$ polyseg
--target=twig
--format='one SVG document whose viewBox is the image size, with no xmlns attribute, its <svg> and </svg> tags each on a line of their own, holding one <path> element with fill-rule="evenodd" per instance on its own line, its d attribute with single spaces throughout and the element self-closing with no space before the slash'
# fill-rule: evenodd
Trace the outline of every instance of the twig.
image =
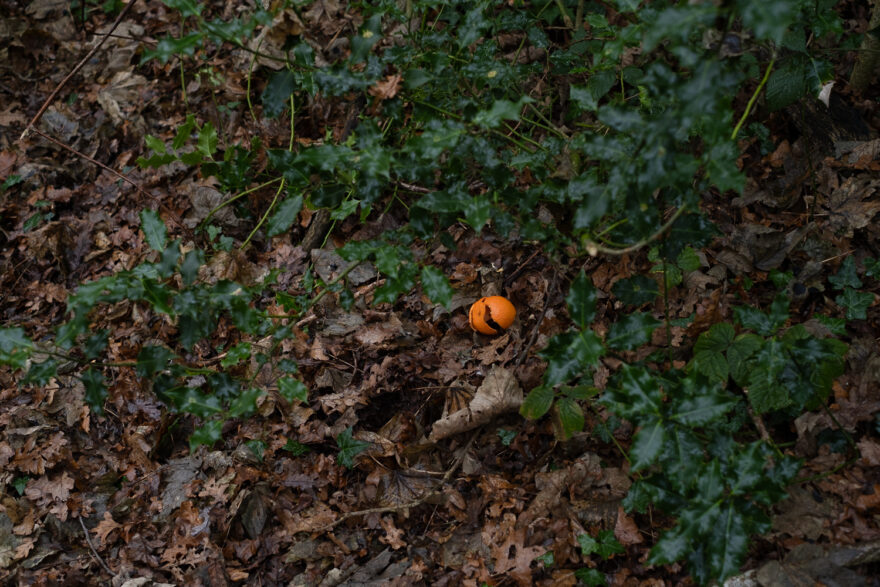
<svg viewBox="0 0 880 587">
<path fill-rule="evenodd" d="M 32 128 L 31 131 L 52 143 L 96 165 L 115 176 L 121 180 L 131 185 L 140 193 L 145 196 L 154 200 L 158 200 L 158 198 L 148 193 L 142 189 L 138 183 L 113 169 L 89 156 L 66 144 L 50 136 L 35 128 Z"/>
<path fill-rule="evenodd" d="M 361 516 L 379 513 L 395 512 L 419 506 L 423 504 L 428 500 L 438 495 L 442 492 L 442 488 L 456 472 L 462 463 L 467 452 L 469 450 L 480 431 L 479 427 L 474 432 L 462 450 L 461 456 L 457 457 L 450 468 L 446 471 L 437 486 L 438 488 L 433 489 L 417 499 L 407 503 L 393 506 L 387 506 L 372 508 L 350 512 L 344 514 L 333 522 L 322 527 L 316 530 L 316 532 L 323 533 L 332 529 L 344 521 L 353 517 Z"/>
<path fill-rule="evenodd" d="M 78 519 L 83 530 L 86 542 L 90 549 L 92 554 L 98 561 L 107 573 L 111 575 L 112 577 L 116 577 L 116 573 L 110 568 L 97 551 L 93 545 L 91 541 L 89 536 L 89 532 L 85 525 L 81 516 Z"/>
<path fill-rule="evenodd" d="M 105 34 L 97 45 L 91 49 L 88 53 L 60 83 L 56 87 L 45 101 L 37 113 L 24 130 L 18 140 L 23 140 L 34 127 L 51 103 L 66 84 L 91 58 L 111 35 L 122 21 L 131 6 L 135 4 L 136 0 L 130 0 L 120 12 L 109 31 Z"/>
</svg>

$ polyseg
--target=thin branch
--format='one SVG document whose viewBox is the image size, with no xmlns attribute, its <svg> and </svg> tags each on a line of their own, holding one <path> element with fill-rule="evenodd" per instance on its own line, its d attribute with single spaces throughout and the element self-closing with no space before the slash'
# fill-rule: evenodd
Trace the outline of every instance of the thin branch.
<svg viewBox="0 0 880 587">
<path fill-rule="evenodd" d="M 85 539 L 90 549 L 92 554 L 98 561 L 107 573 L 113 577 L 116 577 L 116 575 L 99 554 L 93 545 L 90 539 L 89 532 L 85 525 L 81 516 L 77 519 L 79 519 L 80 524 L 84 533 Z"/>
<path fill-rule="evenodd" d="M 48 141 L 92 163 L 134 187 L 139 193 L 153 200 L 158 200 L 158 198 L 144 191 L 137 182 L 120 173 L 106 165 L 62 142 L 50 136 L 35 128 L 31 128 L 30 130 Z"/>
<path fill-rule="evenodd" d="M 91 58 L 96 53 L 122 21 L 130 8 L 135 4 L 136 0 L 130 0 L 120 12 L 109 31 L 105 33 L 97 45 L 90 50 L 87 54 L 61 82 L 56 87 L 45 101 L 37 113 L 27 126 L 19 138 L 19 141 L 23 140 L 31 130 L 35 130 L 35 126 L 45 112 L 48 107 L 67 83 Z"/>
<path fill-rule="evenodd" d="M 643 239 L 632 245 L 621 248 L 614 248 L 601 245 L 591 240 L 585 240 L 585 247 L 589 255 L 594 256 L 600 253 L 602 254 L 615 255 L 619 256 L 637 251 L 648 244 L 661 237 L 684 212 L 687 207 L 683 205 L 674 213 L 670 219 L 653 234 Z"/>
<path fill-rule="evenodd" d="M 387 506 L 372 508 L 345 513 L 335 521 L 316 530 L 316 532 L 322 533 L 332 529 L 344 521 L 354 517 L 380 513 L 396 512 L 419 506 L 423 504 L 427 501 L 441 494 L 443 486 L 449 481 L 461 465 L 467 452 L 472 445 L 481 429 L 477 428 L 471 436 L 469 440 L 462 450 L 460 456 L 455 459 L 452 465 L 445 473 L 435 489 L 433 489 L 417 499 L 407 503 L 394 506 Z"/>
</svg>

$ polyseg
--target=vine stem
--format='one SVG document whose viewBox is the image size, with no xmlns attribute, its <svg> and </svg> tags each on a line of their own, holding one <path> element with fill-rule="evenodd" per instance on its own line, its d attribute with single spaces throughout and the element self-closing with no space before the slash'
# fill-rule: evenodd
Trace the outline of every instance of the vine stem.
<svg viewBox="0 0 880 587">
<path fill-rule="evenodd" d="M 731 140 L 735 140 L 741 128 L 748 116 L 757 99 L 757 98 L 769 79 L 769 76 L 775 63 L 775 55 L 769 63 L 765 71 L 764 76 L 747 104 L 745 111 L 732 132 Z"/>
<path fill-rule="evenodd" d="M 629 246 L 622 248 L 614 248 L 601 245 L 591 240 L 587 239 L 584 244 L 589 255 L 596 256 L 598 253 L 618 256 L 634 252 L 661 237 L 684 212 L 687 207 L 684 205 L 677 209 L 670 219 L 666 222 L 653 234 Z"/>
</svg>

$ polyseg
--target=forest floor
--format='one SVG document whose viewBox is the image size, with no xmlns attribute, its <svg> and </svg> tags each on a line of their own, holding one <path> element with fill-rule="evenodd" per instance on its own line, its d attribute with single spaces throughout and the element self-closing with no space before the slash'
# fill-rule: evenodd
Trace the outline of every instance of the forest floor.
<svg viewBox="0 0 880 587">
<path fill-rule="evenodd" d="M 648 566 L 645 557 L 670 518 L 626 513 L 619 504 L 630 486 L 625 456 L 591 432 L 607 414 L 588 412 L 586 432 L 557 443 L 550 417 L 528 422 L 513 410 L 469 431 L 450 430 L 433 443 L 420 442 L 434 425 L 478 395 L 536 386 L 546 365 L 537 353 L 568 321 L 558 268 L 535 245 L 475 233 L 463 225 L 450 230 L 458 248 L 424 251 L 457 287 L 451 311 L 441 310 L 416 290 L 391 304 L 364 305 L 374 285 L 368 275 L 357 291 L 355 309 L 344 312 L 330 295 L 314 308 L 282 351 L 297 361 L 310 401 L 290 408 L 268 397 L 252 418 L 227 422 L 221 443 L 189 452 L 187 425 L 174 422 L 155 395 L 140 387 L 132 369 L 116 370 L 103 418 L 89 412 L 81 382 L 67 374 L 42 387 L 20 387 L 12 371 L 0 368 L 0 582 L 25 585 L 159 585 L 514 584 L 575 585 L 577 569 L 596 568 L 614 585 L 691 584 L 684 566 Z M 81 283 L 135 266 L 153 255 L 139 230 L 139 210 L 158 209 L 174 238 L 198 242 L 194 227 L 219 197 L 209 180 L 180 165 L 142 171 L 134 162 L 146 153 L 145 134 L 169 140 L 189 112 L 214 123 L 229 138 L 277 144 L 286 131 L 216 106 L 245 100 L 248 63 L 204 63 L 224 71 L 218 85 L 188 69 L 184 101 L 179 66 L 137 65 L 142 44 L 168 27 L 147 2 L 138 2 L 111 38 L 63 88 L 26 139 L 18 138 L 46 100 L 114 19 L 96 10 L 82 24 L 67 11 L 67 2 L 42 0 L 28 3 L 0 1 L 0 97 L 0 320 L 41 341 L 65 319 L 67 297 Z M 742 143 L 742 164 L 750 179 L 744 197 L 708 196 L 703 210 L 723 232 L 703 253 L 701 266 L 672 291 L 666 311 L 678 319 L 696 315 L 695 326 L 672 326 L 670 345 L 686 350 L 705 327 L 728 318 L 734 298 L 762 307 L 774 296 L 767 277 L 774 269 L 791 270 L 809 258 L 825 261 L 791 298 L 798 319 L 841 313 L 820 285 L 850 253 L 880 257 L 878 141 L 862 141 L 812 158 L 817 148 L 782 111 L 767 116 L 771 137 Z M 836 382 L 829 411 L 804 414 L 791 424 L 787 450 L 804 461 L 800 480 L 776 509 L 771 533 L 755 539 L 746 566 L 765 584 L 877 585 L 880 552 L 880 306 L 874 305 L 863 320 L 851 321 L 846 373 Z M 306 209 L 289 233 L 217 257 L 210 265 L 217 275 L 243 279 L 281 268 L 280 286 L 295 294 L 306 270 L 333 273 L 332 247 L 377 230 L 348 219 L 335 227 L 320 252 L 299 246 L 312 218 Z M 468 326 L 467 307 L 492 285 L 500 286 L 519 308 L 516 324 L 496 338 L 477 335 Z M 115 357 L 132 358 L 141 343 L 168 335 L 162 321 L 141 321 L 136 304 L 120 303 L 102 318 L 128 337 L 110 342 Z M 651 267 L 644 252 L 620 258 L 591 258 L 584 267 L 598 291 L 607 293 L 616 279 Z M 347 109 L 339 103 L 323 113 L 305 113 L 299 135 L 316 140 L 343 132 Z M 575 535 L 611 531 L 622 549 L 605 558 L 581 555 Z M 345 468 L 335 439 L 348 428 L 373 447 Z M 880 124 L 876 102 L 844 95 L 876 134 Z M 252 226 L 232 216 L 225 232 L 242 241 Z M 247 202 L 257 210 L 266 205 L 270 194 L 255 191 Z M 633 431 L 624 426 L 615 431 L 616 442 L 627 447 Z M 665 331 L 655 334 L 654 349 L 667 344 Z M 106 169 L 126 174 L 137 189 Z M 839 79 L 852 63 L 843 59 Z"/>
</svg>

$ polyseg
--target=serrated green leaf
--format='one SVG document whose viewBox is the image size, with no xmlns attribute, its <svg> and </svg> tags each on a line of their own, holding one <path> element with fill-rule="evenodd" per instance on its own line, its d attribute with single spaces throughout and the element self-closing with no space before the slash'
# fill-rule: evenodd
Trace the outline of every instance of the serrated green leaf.
<svg viewBox="0 0 880 587">
<path fill-rule="evenodd" d="M 521 111 L 524 105 L 535 101 L 531 98 L 523 95 L 516 103 L 507 100 L 501 99 L 494 101 L 490 109 L 477 112 L 473 119 L 473 123 L 485 129 L 493 128 L 499 125 L 505 120 L 519 120 Z"/>
<path fill-rule="evenodd" d="M 749 401 L 756 413 L 760 414 L 785 407 L 792 402 L 785 387 L 779 385 L 780 377 L 787 364 L 787 358 L 780 342 L 774 339 L 769 339 L 755 355 L 750 365 L 748 377 L 748 395 Z"/>
<path fill-rule="evenodd" d="M 146 238 L 148 244 L 153 250 L 161 252 L 164 251 L 167 240 L 167 230 L 164 222 L 155 210 L 144 209 L 140 211 L 141 228 Z"/>
<path fill-rule="evenodd" d="M 178 409 L 182 412 L 192 414 L 205 419 L 224 410 L 217 395 L 203 393 L 199 390 L 194 388 L 187 388 L 182 394 L 177 405 Z"/>
<path fill-rule="evenodd" d="M 439 268 L 427 265 L 421 268 L 421 281 L 423 289 L 431 301 L 442 305 L 448 309 L 451 302 L 454 291 L 447 278 Z"/>
<path fill-rule="evenodd" d="M 200 267 L 205 264 L 205 257 L 204 252 L 198 249 L 194 249 L 187 252 L 181 265 L 180 272 L 183 279 L 184 286 L 192 285 L 198 277 L 198 272 Z"/>
<path fill-rule="evenodd" d="M 54 358 L 49 358 L 42 362 L 32 362 L 26 374 L 22 379 L 22 384 L 39 385 L 45 385 L 53 378 L 57 376 L 58 363 Z"/>
<path fill-rule="evenodd" d="M 197 151 L 206 159 L 211 159 L 216 151 L 219 140 L 217 132 L 213 125 L 209 122 L 206 122 L 199 131 L 199 134 L 197 144 Z"/>
<path fill-rule="evenodd" d="M 24 367 L 34 347 L 33 343 L 29 338 L 25 336 L 23 329 L 19 328 L 0 328 L 0 364 L 6 364 L 11 366 L 15 369 Z"/>
<path fill-rule="evenodd" d="M 649 342 L 653 331 L 662 323 L 648 313 L 634 312 L 632 314 L 626 315 L 620 320 L 611 324 L 606 339 L 606 343 L 609 348 L 620 350 L 633 350 Z"/>
<path fill-rule="evenodd" d="M 291 377 L 285 376 L 278 379 L 279 392 L 287 401 L 292 403 L 297 402 L 306 402 L 308 398 L 308 390 L 304 383 Z"/>
<path fill-rule="evenodd" d="M 462 210 L 465 215 L 465 220 L 473 229 L 478 235 L 491 216 L 492 208 L 489 198 L 478 196 L 463 202 Z"/>
<path fill-rule="evenodd" d="M 809 59 L 802 54 L 794 53 L 779 65 L 771 74 L 766 85 L 765 94 L 767 106 L 771 111 L 783 108 L 803 97 L 808 92 L 807 69 L 810 65 Z"/>
<path fill-rule="evenodd" d="M 694 271 L 700 268 L 701 264 L 700 258 L 694 249 L 689 246 L 685 246 L 676 258 L 676 263 L 680 269 L 685 272 L 689 272 Z"/>
<path fill-rule="evenodd" d="M 266 226 L 267 236 L 272 237 L 280 234 L 289 230 L 302 208 L 303 202 L 303 198 L 301 194 L 287 197 L 277 208 L 268 221 Z"/>
<path fill-rule="evenodd" d="M 707 389 L 703 388 L 701 395 L 674 401 L 667 416 L 682 424 L 691 427 L 703 426 L 722 416 L 732 409 L 738 402 L 737 398 L 718 388 Z"/>
<path fill-rule="evenodd" d="M 530 419 L 537 419 L 543 416 L 550 408 L 553 402 L 555 395 L 553 388 L 549 386 L 542 385 L 535 388 L 530 391 L 524 400 L 520 408 L 520 414 L 524 417 Z"/>
<path fill-rule="evenodd" d="M 556 402 L 555 407 L 561 432 L 561 440 L 566 440 L 572 437 L 576 433 L 582 431 L 584 426 L 584 415 L 581 407 L 576 400 L 570 397 L 562 396 Z"/>
<path fill-rule="evenodd" d="M 155 49 L 148 49 L 144 50 L 140 63 L 142 65 L 155 58 L 164 64 L 175 55 L 185 55 L 192 56 L 196 48 L 201 45 L 206 33 L 200 31 L 196 31 L 188 34 L 180 38 L 164 37 L 158 41 Z"/>
<path fill-rule="evenodd" d="M 655 463 L 663 448 L 666 432 L 664 423 L 658 419 L 650 421 L 639 430 L 634 437 L 630 451 L 631 463 L 631 471 L 635 472 Z"/>
<path fill-rule="evenodd" d="M 190 452 L 194 451 L 199 446 L 203 445 L 210 447 L 222 439 L 222 433 L 223 421 L 216 420 L 212 420 L 203 423 L 200 427 L 196 428 L 189 439 Z"/>
<path fill-rule="evenodd" d="M 612 288 L 612 293 L 625 304 L 640 306 L 647 303 L 653 302 L 659 294 L 659 289 L 656 280 L 650 278 L 644 275 L 635 275 L 635 276 L 617 281 Z"/>
<path fill-rule="evenodd" d="M 201 3 L 194 0 L 162 0 L 163 4 L 169 7 L 180 11 L 183 17 L 198 16 L 200 15 L 204 7 Z"/>
<path fill-rule="evenodd" d="M 248 342 L 242 341 L 227 350 L 226 355 L 221 360 L 221 366 L 225 368 L 235 365 L 250 357 L 252 345 Z"/>
<path fill-rule="evenodd" d="M 587 328 L 593 320 L 595 316 L 597 294 L 595 288 L 587 277 L 584 271 L 581 271 L 573 281 L 566 297 L 566 301 L 570 316 L 575 323 L 583 330 Z"/>
<path fill-rule="evenodd" d="M 708 330 L 700 334 L 697 341 L 694 346 L 694 351 L 697 353 L 705 351 L 714 351 L 720 353 L 725 352 L 733 341 L 735 336 L 735 328 L 730 324 L 725 322 L 721 322 L 715 324 Z"/>
<path fill-rule="evenodd" d="M 99 416 L 104 412 L 103 405 L 106 400 L 108 393 L 104 383 L 104 378 L 101 372 L 93 368 L 89 368 L 80 376 L 85 388 L 85 400 L 93 413 Z"/>
<path fill-rule="evenodd" d="M 656 377 L 643 367 L 624 364 L 613 381 L 615 385 L 608 388 L 603 396 L 601 401 L 622 417 L 635 420 L 659 417 L 664 403 L 664 395 Z"/>
<path fill-rule="evenodd" d="M 150 377 L 156 373 L 167 368 L 168 364 L 175 355 L 172 351 L 163 346 L 151 345 L 147 345 L 142 348 L 138 355 L 135 371 L 138 376 L 143 378 Z"/>
<path fill-rule="evenodd" d="M 544 376 L 545 384 L 552 386 L 567 381 L 576 375 L 592 370 L 596 365 L 598 360 L 605 352 L 605 348 L 597 335 L 590 330 L 579 332 L 570 331 L 554 337 L 550 340 L 541 355 L 548 360 L 548 366 Z"/>
<path fill-rule="evenodd" d="M 252 414 L 256 411 L 258 399 L 263 395 L 263 391 L 257 388 L 250 388 L 242 391 L 229 405 L 229 408 L 226 414 L 228 418 L 236 418 Z"/>
<path fill-rule="evenodd" d="M 172 142 L 172 148 L 176 151 L 183 147 L 196 127 L 196 122 L 194 114 L 188 114 L 184 123 L 178 129 Z M 159 142 L 161 145 L 161 150 L 152 147 L 150 141 L 147 141 L 147 145 L 151 147 L 157 154 L 161 154 L 165 152 L 165 145 L 157 139 L 150 137 L 155 142 Z"/>
<path fill-rule="evenodd" d="M 746 333 L 737 336 L 731 344 L 727 352 L 727 357 L 730 369 L 730 375 L 739 386 L 744 387 L 747 385 L 750 367 L 750 358 L 764 345 L 764 340 L 760 337 L 751 333 Z"/>
<path fill-rule="evenodd" d="M 292 70 L 284 68 L 270 76 L 261 98 L 263 105 L 263 111 L 265 116 L 269 118 L 277 118 L 289 105 L 289 101 L 290 97 L 296 89 L 296 76 Z"/>
</svg>

